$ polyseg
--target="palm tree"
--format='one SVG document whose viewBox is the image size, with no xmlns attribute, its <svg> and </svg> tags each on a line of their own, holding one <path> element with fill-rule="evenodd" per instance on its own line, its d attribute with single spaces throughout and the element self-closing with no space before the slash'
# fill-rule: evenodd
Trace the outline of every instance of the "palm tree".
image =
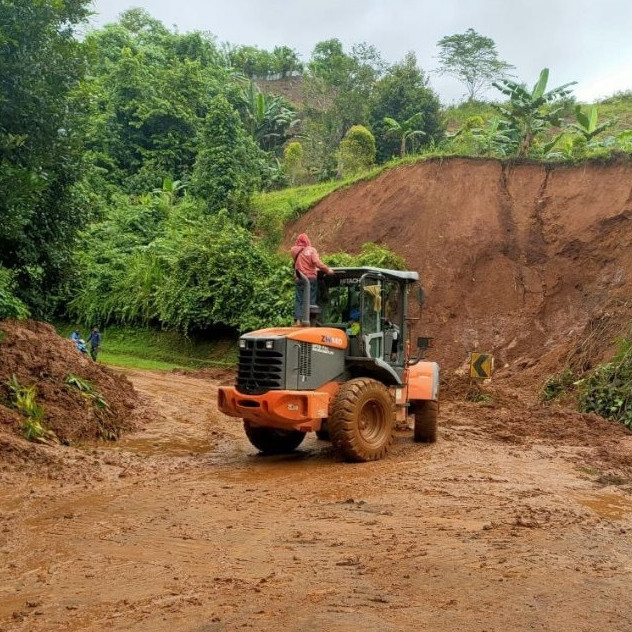
<svg viewBox="0 0 632 632">
<path fill-rule="evenodd" d="M 425 131 L 415 128 L 423 117 L 423 113 L 419 112 L 401 123 L 390 117 L 384 117 L 383 121 L 387 129 L 387 133 L 399 137 L 401 142 L 400 149 L 400 156 L 403 157 L 406 155 L 406 148 L 407 140 L 415 136 L 421 136 L 425 135 Z"/>
</svg>

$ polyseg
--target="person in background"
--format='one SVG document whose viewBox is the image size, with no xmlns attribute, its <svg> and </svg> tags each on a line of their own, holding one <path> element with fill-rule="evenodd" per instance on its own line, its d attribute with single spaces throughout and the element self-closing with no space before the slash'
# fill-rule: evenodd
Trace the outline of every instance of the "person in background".
<svg viewBox="0 0 632 632">
<path fill-rule="evenodd" d="M 90 345 L 90 354 L 93 360 L 96 361 L 98 353 L 100 349 L 102 336 L 99 331 L 98 327 L 94 326 L 87 341 Z"/>
<path fill-rule="evenodd" d="M 75 344 L 77 350 L 83 354 L 87 354 L 87 351 L 85 341 L 81 338 L 81 334 L 79 330 L 74 330 L 71 335 L 70 338 Z"/>
<path fill-rule="evenodd" d="M 310 287 L 310 297 L 309 295 L 310 306 L 317 303 L 318 294 L 317 275 L 319 270 L 329 275 L 333 274 L 333 270 L 321 261 L 317 251 L 312 245 L 307 235 L 303 233 L 298 236 L 294 246 L 290 249 L 294 264 L 294 271 L 296 286 L 294 317 L 295 321 L 294 326 L 300 326 L 303 312 L 303 283 L 300 273 L 307 277 Z"/>
</svg>

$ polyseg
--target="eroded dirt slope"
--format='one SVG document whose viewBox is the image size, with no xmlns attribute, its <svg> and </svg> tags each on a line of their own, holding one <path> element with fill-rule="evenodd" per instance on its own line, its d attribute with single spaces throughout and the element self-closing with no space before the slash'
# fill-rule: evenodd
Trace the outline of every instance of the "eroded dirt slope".
<svg viewBox="0 0 632 632">
<path fill-rule="evenodd" d="M 330 195 L 288 229 L 286 247 L 299 232 L 307 232 L 322 254 L 339 250 L 357 252 L 367 240 L 383 244 L 405 257 L 411 269 L 418 270 L 429 296 L 423 322 L 423 332 L 437 337 L 434 355 L 448 371 L 460 366 L 470 350 L 493 351 L 498 359 L 497 367 L 509 366 L 497 375 L 536 381 L 542 373 L 558 371 L 571 354 L 578 363 L 598 361 L 610 348 L 613 336 L 622 333 L 632 318 L 632 165 L 549 167 L 538 165 L 509 165 L 490 160 L 451 159 L 430 161 L 389 171 L 376 179 Z M 587 341 L 592 345 L 589 353 L 584 353 Z"/>
</svg>

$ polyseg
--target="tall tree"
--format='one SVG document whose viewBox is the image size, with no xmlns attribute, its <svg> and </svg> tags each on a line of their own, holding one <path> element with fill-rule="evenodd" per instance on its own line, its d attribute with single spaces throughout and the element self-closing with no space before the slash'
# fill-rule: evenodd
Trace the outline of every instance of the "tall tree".
<svg viewBox="0 0 632 632">
<path fill-rule="evenodd" d="M 400 154 L 401 142 L 388 131 L 388 125 L 384 121 L 385 117 L 398 121 L 407 121 L 419 113 L 414 126 L 410 131 L 421 130 L 424 134 L 420 141 L 420 147 L 441 138 L 443 134 L 443 126 L 440 116 L 440 104 L 438 98 L 428 84 L 426 76 L 418 66 L 415 54 L 411 52 L 405 56 L 403 61 L 392 66 L 376 84 L 370 104 L 371 127 L 377 141 L 377 161 L 382 162 Z"/>
<path fill-rule="evenodd" d="M 336 171 L 335 155 L 337 147 L 345 132 L 354 124 L 369 125 L 369 104 L 376 82 L 385 70 L 385 65 L 375 47 L 362 43 L 354 45 L 349 53 L 345 52 L 341 42 L 335 38 L 316 44 L 304 78 L 305 111 L 302 129 L 309 138 L 305 145 L 307 163 L 324 177 L 332 177 Z"/>
<path fill-rule="evenodd" d="M 487 87 L 494 81 L 501 79 L 506 76 L 513 66 L 499 59 L 495 43 L 491 38 L 479 34 L 474 29 L 468 28 L 465 33 L 452 35 L 443 37 L 437 44 L 440 50 L 438 58 L 440 63 L 439 73 L 453 77 L 465 84 L 469 101 L 473 101 Z"/>
<path fill-rule="evenodd" d="M 0 12 L 0 265 L 16 271 L 20 296 L 40 315 L 47 310 L 68 269 L 68 258 L 78 226 L 82 223 L 85 209 L 75 187 L 81 174 L 80 119 L 79 104 L 68 98 L 79 82 L 85 71 L 84 47 L 74 36 L 76 26 L 83 23 L 89 13 L 88 0 L 1 0 Z"/>
<path fill-rule="evenodd" d="M 203 199 L 209 212 L 214 213 L 224 208 L 229 209 L 235 218 L 242 219 L 250 196 L 256 189 L 261 169 L 261 160 L 260 151 L 250 136 L 246 134 L 238 113 L 222 94 L 212 100 L 201 134 L 201 149 L 197 156 L 193 173 L 191 191 Z"/>
</svg>

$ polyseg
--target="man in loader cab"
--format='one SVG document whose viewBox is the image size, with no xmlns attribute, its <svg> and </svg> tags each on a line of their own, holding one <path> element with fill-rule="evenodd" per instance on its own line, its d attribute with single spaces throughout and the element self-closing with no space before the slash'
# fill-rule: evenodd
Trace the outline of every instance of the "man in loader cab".
<svg viewBox="0 0 632 632">
<path fill-rule="evenodd" d="M 297 237 L 295 244 L 291 249 L 291 253 L 294 263 L 294 272 L 296 287 L 294 313 L 294 326 L 300 326 L 304 299 L 310 301 L 310 305 L 317 304 L 318 292 L 317 275 L 319 269 L 328 275 L 334 274 L 332 269 L 321 261 L 317 251 L 312 245 L 307 235 L 303 233 Z M 310 290 L 310 297 L 303 297 L 303 284 L 299 273 L 301 273 L 309 280 Z"/>
</svg>

